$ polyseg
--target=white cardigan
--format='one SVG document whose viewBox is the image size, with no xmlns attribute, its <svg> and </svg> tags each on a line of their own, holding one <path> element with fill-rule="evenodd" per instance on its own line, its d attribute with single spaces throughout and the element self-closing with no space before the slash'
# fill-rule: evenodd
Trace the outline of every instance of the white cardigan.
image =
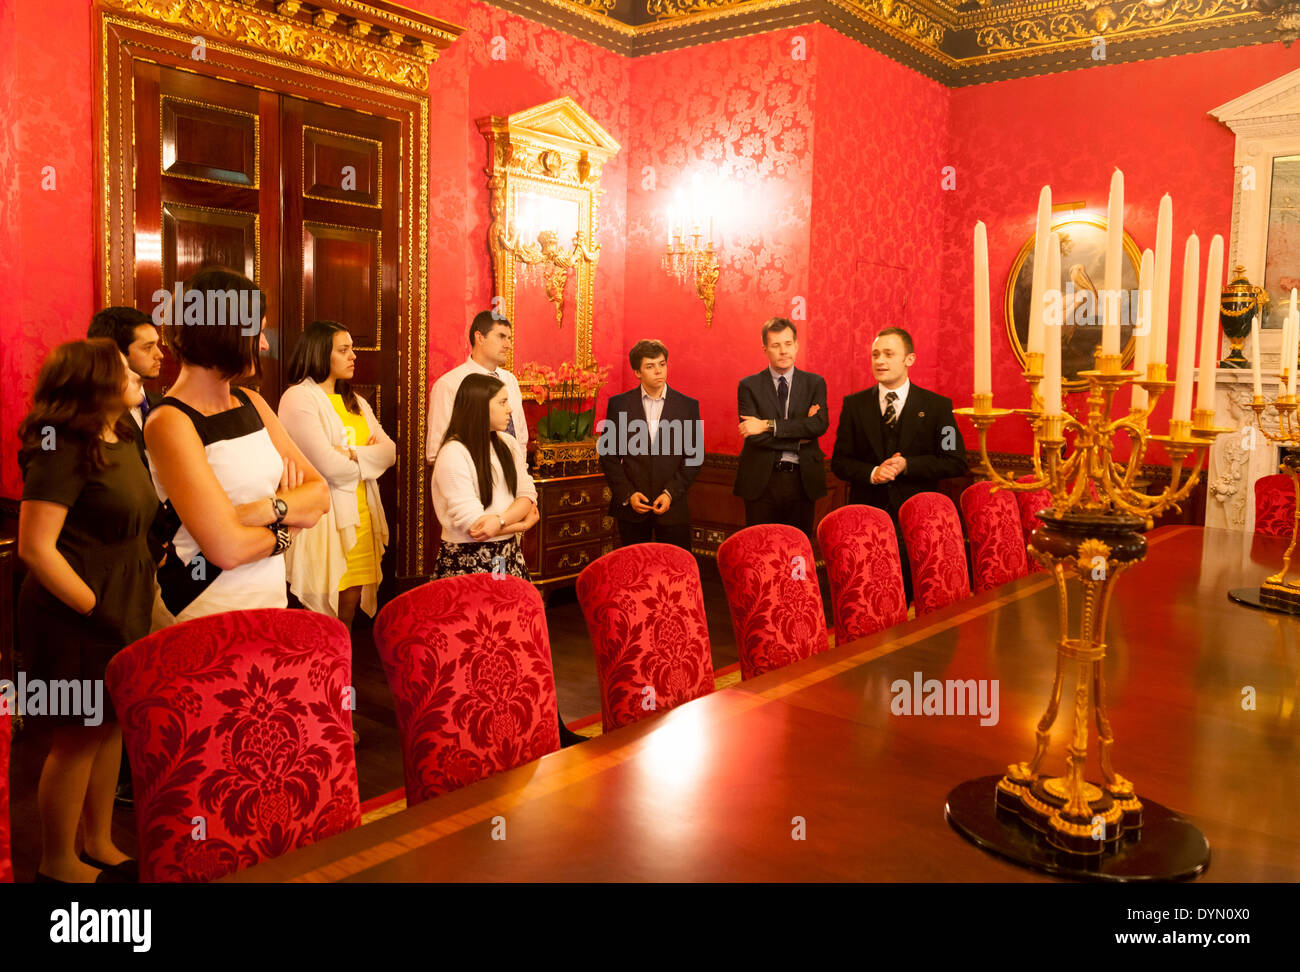
<svg viewBox="0 0 1300 972">
<path fill-rule="evenodd" d="M 506 433 L 496 433 L 510 448 L 516 470 L 516 491 L 510 494 L 495 448 L 489 448 L 493 491 L 491 503 L 485 507 L 479 496 L 476 468 L 468 450 L 461 442 L 453 440 L 439 450 L 434 466 L 433 499 L 436 516 L 442 528 L 441 537 L 444 542 L 461 544 L 473 542 L 468 531 L 484 513 L 502 514 L 518 498 L 528 498 L 536 505 L 537 492 L 533 481 L 527 470 L 527 462 L 521 445 Z"/>
<path fill-rule="evenodd" d="M 377 485 L 377 478 L 396 462 L 396 444 L 383 430 L 365 398 L 356 396 L 363 417 L 376 441 L 374 445 L 355 444 L 356 462 L 338 453 L 333 446 L 346 444 L 346 430 L 327 393 L 314 381 L 307 379 L 283 391 L 277 413 L 289 436 L 326 481 L 330 490 L 330 510 L 311 528 L 300 531 L 285 555 L 290 589 L 301 602 L 315 612 L 338 616 L 338 585 L 346 570 L 347 553 L 355 546 L 359 512 L 355 489 L 364 481 L 373 534 L 378 538 L 380 557 L 388 544 L 389 532 Z M 373 617 L 377 608 L 377 583 L 363 587 L 360 607 Z"/>
</svg>

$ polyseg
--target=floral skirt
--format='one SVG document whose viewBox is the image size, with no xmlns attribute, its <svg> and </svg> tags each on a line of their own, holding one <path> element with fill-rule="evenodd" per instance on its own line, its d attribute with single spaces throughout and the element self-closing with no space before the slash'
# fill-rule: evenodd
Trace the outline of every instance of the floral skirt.
<svg viewBox="0 0 1300 972">
<path fill-rule="evenodd" d="M 433 576 L 438 579 L 467 574 L 483 572 L 514 575 L 525 580 L 531 580 L 523 555 L 518 535 L 507 539 L 481 542 L 457 543 L 442 541 L 434 566 Z"/>
</svg>

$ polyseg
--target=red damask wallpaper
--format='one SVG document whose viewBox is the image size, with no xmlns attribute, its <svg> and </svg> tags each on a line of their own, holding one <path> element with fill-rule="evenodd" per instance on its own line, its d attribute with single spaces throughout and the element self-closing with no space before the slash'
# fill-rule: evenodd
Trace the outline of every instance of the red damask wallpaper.
<svg viewBox="0 0 1300 972">
<path fill-rule="evenodd" d="M 1052 184 L 1054 202 L 1083 201 L 1088 209 L 1105 215 L 1110 174 L 1118 166 L 1125 174 L 1125 228 L 1141 248 L 1154 248 L 1157 211 L 1161 194 L 1171 193 L 1174 214 L 1173 307 L 1169 353 L 1176 355 L 1177 296 L 1181 291 L 1181 253 L 1186 236 L 1195 230 L 1201 240 L 1202 260 L 1214 233 L 1230 239 L 1234 134 L 1207 113 L 1212 109 L 1297 67 L 1297 54 L 1280 43 L 1174 57 L 952 90 L 950 158 L 956 169 L 956 189 L 946 193 L 941 308 L 937 336 L 945 354 L 939 390 L 969 405 L 972 350 L 972 234 L 975 221 L 983 218 L 988 230 L 993 324 L 993 378 L 995 397 L 1020 408 L 1028 399 L 1005 329 L 1003 303 L 1008 273 L 1021 245 L 1033 232 L 1038 193 L 1043 184 Z M 1023 451 L 1032 441 L 1023 429 L 1005 421 L 994 427 L 989 440 L 997 450 Z M 1168 395 L 1160 404 L 1155 427 L 1164 429 L 1172 404 Z M 1071 408 L 1082 407 L 1082 395 L 1077 395 Z"/>
</svg>

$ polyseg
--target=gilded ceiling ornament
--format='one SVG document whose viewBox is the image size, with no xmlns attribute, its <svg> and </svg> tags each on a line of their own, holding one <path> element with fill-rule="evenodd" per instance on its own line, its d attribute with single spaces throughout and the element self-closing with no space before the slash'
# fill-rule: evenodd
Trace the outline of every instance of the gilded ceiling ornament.
<svg viewBox="0 0 1300 972">
<path fill-rule="evenodd" d="M 1010 24 L 1002 23 L 987 25 L 976 32 L 976 43 L 987 52 L 1003 52 L 1055 46 L 1074 41 L 1089 40 L 1101 33 L 1115 34 L 1139 32 L 1159 28 L 1202 25 L 1208 21 L 1250 16 L 1252 0 L 1133 0 L 1118 4 L 1095 0 L 1085 0 L 1081 10 L 1048 12 L 1036 17 L 1021 19 Z"/>
</svg>

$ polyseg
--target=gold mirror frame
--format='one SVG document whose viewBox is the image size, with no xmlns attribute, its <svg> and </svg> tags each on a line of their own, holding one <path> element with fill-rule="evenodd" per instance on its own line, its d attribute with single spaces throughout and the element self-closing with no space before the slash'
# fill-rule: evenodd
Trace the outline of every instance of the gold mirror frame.
<svg viewBox="0 0 1300 972">
<path fill-rule="evenodd" d="M 491 220 L 488 230 L 488 243 L 493 265 L 494 289 L 493 307 L 513 323 L 517 333 L 521 323 L 515 319 L 516 265 L 543 264 L 548 299 L 556 306 L 556 325 L 563 326 L 565 285 L 571 272 L 577 273 L 575 325 L 575 364 L 581 368 L 593 365 L 592 342 L 595 265 L 600 249 L 596 241 L 602 166 L 621 149 L 619 144 L 571 98 L 567 96 L 508 116 L 489 116 L 476 122 L 488 145 L 487 182 L 491 198 Z M 514 231 L 517 199 L 524 192 L 579 204 L 578 230 L 575 240 L 565 241 L 545 232 L 539 242 L 520 241 Z M 514 370 L 513 347 L 506 368 Z"/>
<path fill-rule="evenodd" d="M 1026 351 L 1016 327 L 1014 308 L 1017 280 L 1033 253 L 1036 235 L 1031 233 L 1021 248 L 1012 264 L 1007 280 L 1004 301 L 1004 319 L 1009 342 L 1022 370 L 1026 362 Z M 1072 227 L 1085 226 L 1105 236 L 1107 220 L 1104 216 L 1084 215 L 1072 215 L 1052 219 L 1051 231 L 1065 234 Z M 1123 253 L 1127 259 L 1123 279 L 1128 279 L 1131 270 L 1132 289 L 1136 289 L 1142 252 L 1126 230 L 1122 240 Z M 1068 379 L 1063 367 L 1062 380 L 1062 392 L 1069 393 L 1083 391 L 1089 387 L 1086 379 Z M 1135 354 L 1135 340 L 1131 335 L 1121 349 L 1124 368 L 1130 366 Z M 1102 272 L 1098 269 L 1093 279 L 1095 285 L 1101 287 Z M 1064 271 L 1068 267 L 1064 252 L 1061 263 Z M 1096 327 L 1096 338 L 1099 345 L 1101 328 Z"/>
</svg>

